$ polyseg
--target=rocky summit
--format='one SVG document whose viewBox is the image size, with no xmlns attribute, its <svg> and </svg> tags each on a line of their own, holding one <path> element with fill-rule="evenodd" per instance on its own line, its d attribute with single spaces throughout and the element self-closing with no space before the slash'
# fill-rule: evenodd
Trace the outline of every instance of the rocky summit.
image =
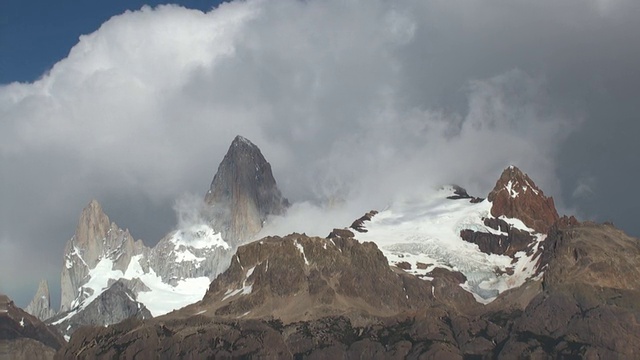
<svg viewBox="0 0 640 360">
<path fill-rule="evenodd" d="M 25 309 L 25 311 L 35 316 L 41 320 L 45 320 L 50 318 L 56 314 L 55 310 L 51 308 L 50 300 L 50 296 L 48 284 L 46 280 L 42 280 L 33 299 Z"/>
<path fill-rule="evenodd" d="M 264 223 L 269 215 L 282 215 L 289 205 L 288 200 L 282 196 L 271 170 L 271 166 L 266 160 L 257 146 L 247 139 L 241 136 L 236 136 L 219 166 L 211 184 L 210 188 L 205 197 L 205 201 L 211 208 L 214 228 L 222 232 L 222 237 L 232 245 L 236 245 L 249 240 L 261 230 Z"/>
<path fill-rule="evenodd" d="M 521 220 L 524 224 L 540 233 L 544 233 L 558 220 L 559 216 L 555 207 L 553 199 L 544 195 L 543 191 L 539 189 L 531 179 L 519 169 L 513 165 L 503 171 L 494 188 L 488 195 L 488 199 L 492 204 L 491 214 L 497 218 L 503 216 L 507 218 L 513 218 Z"/>
<path fill-rule="evenodd" d="M 111 222 L 100 205 L 96 200 L 92 200 L 82 211 L 74 236 L 67 242 L 64 252 L 64 264 L 61 276 L 61 311 L 68 311 L 92 295 L 94 290 L 87 288 L 83 291 L 83 286 L 90 277 L 89 273 L 101 262 L 110 261 L 114 270 L 124 271 L 128 266 L 132 257 L 145 251 L 144 244 L 140 241 L 135 241 L 127 230 L 120 229 L 116 224 Z"/>
</svg>

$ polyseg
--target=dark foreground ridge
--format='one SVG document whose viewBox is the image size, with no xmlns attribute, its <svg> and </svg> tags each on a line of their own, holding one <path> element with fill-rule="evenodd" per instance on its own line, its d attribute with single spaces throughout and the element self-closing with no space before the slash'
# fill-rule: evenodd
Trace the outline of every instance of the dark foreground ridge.
<svg viewBox="0 0 640 360">
<path fill-rule="evenodd" d="M 0 359 L 25 360 L 51 359 L 54 355 L 55 351 L 61 348 L 65 342 L 61 334 L 54 328 L 46 325 L 36 317 L 29 314 L 16 306 L 7 296 L 0 294 Z"/>
</svg>

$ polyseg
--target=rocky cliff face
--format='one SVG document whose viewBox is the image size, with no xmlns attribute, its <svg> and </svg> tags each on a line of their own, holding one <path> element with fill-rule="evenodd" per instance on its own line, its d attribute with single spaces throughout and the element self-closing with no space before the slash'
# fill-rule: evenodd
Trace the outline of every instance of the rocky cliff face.
<svg viewBox="0 0 640 360">
<path fill-rule="evenodd" d="M 111 223 L 108 217 L 103 211 L 100 205 L 96 200 L 92 200 L 82 212 L 74 235 L 67 243 L 65 247 L 64 265 L 61 276 L 61 312 L 72 310 L 72 302 L 79 303 L 93 294 L 79 292 L 86 280 L 90 270 L 95 268 L 102 259 L 108 259 L 112 261 L 114 270 L 125 271 L 129 264 L 132 257 L 149 251 L 140 240 L 135 241 L 127 230 L 120 229 L 115 223 Z"/>
<path fill-rule="evenodd" d="M 511 166 L 503 171 L 494 188 L 488 195 L 488 200 L 492 203 L 491 214 L 497 218 L 504 216 L 508 218 L 513 218 L 521 220 L 524 224 L 540 233 L 546 233 L 549 229 L 559 218 L 553 199 L 544 195 L 544 194 L 527 175 L 515 166 Z"/>
<path fill-rule="evenodd" d="M 210 226 L 203 224 L 178 230 L 167 235 L 150 251 L 148 266 L 165 282 L 173 286 L 182 280 L 192 278 L 205 277 L 212 279 L 228 267 L 233 251 L 232 247 L 222 239 L 220 234 L 215 232 Z"/>
<path fill-rule="evenodd" d="M 262 154 L 259 148 L 247 139 L 237 136 L 233 141 L 226 155 L 220 164 L 212 182 L 211 186 L 205 197 L 205 202 L 212 207 L 213 228 L 222 232 L 222 237 L 234 246 L 252 239 L 254 235 L 258 233 L 269 215 L 279 215 L 284 213 L 289 204 L 287 199 L 283 197 L 272 174 L 271 167 Z"/>
<path fill-rule="evenodd" d="M 491 204 L 490 214 L 482 219 L 485 229 L 464 229 L 460 231 L 460 237 L 465 241 L 476 244 L 482 252 L 488 254 L 505 255 L 515 259 L 521 254 L 531 257 L 535 262 L 535 272 L 531 275 L 537 275 L 541 273 L 544 265 L 540 255 L 545 248 L 539 244 L 546 236 L 549 230 L 560 221 L 552 198 L 545 195 L 526 174 L 516 167 L 511 166 L 503 171 L 494 188 L 489 194 L 487 199 Z M 509 272 L 515 271 L 514 266 L 505 270 Z M 572 224 L 576 219 L 566 220 Z"/>
<path fill-rule="evenodd" d="M 141 241 L 135 241 L 127 230 L 123 230 L 111 222 L 97 201 L 92 200 L 82 212 L 74 235 L 65 248 L 64 266 L 61 278 L 61 313 L 52 321 L 68 336 L 81 324 L 109 324 L 113 321 L 120 321 L 125 314 L 135 314 L 122 310 L 131 306 L 127 298 L 143 293 L 142 302 L 146 302 L 150 311 L 155 315 L 162 314 L 201 299 L 210 281 L 227 268 L 236 246 L 241 242 L 249 239 L 261 229 L 268 216 L 282 214 L 289 205 L 278 189 L 269 164 L 256 146 L 246 139 L 238 136 L 234 140 L 220 165 L 205 200 L 210 207 L 205 215 L 209 220 L 168 233 L 154 248 L 145 247 Z M 119 314 L 113 318 L 93 309 L 103 309 L 108 312 Z M 114 287 L 110 284 L 122 278 L 124 287 Z M 126 288 L 131 294 L 123 293 L 118 297 L 111 294 Z M 170 296 L 156 295 L 172 291 Z M 116 303 L 116 299 L 123 299 L 122 303 Z"/>
<path fill-rule="evenodd" d="M 151 312 L 155 314 L 162 314 L 200 299 L 205 292 L 209 282 L 228 267 L 232 255 L 238 243 L 249 239 L 260 230 L 269 215 L 283 214 L 288 204 L 278 189 L 269 164 L 256 146 L 246 139 L 238 136 L 234 140 L 220 165 L 205 200 L 212 210 L 204 214 L 209 220 L 168 233 L 154 248 L 148 248 L 140 241 L 135 241 L 127 230 L 123 230 L 111 222 L 97 201 L 92 200 L 82 212 L 74 235 L 66 245 L 61 281 L 61 314 L 54 321 L 61 327 L 60 319 L 67 317 L 81 317 L 85 320 L 66 319 L 64 324 L 104 323 L 109 318 L 88 310 L 100 304 L 90 305 L 104 291 L 117 291 L 111 288 L 112 283 L 121 278 L 134 296 L 142 292 Z M 112 302 L 111 313 L 129 305 L 126 302 L 118 305 Z M 157 295 L 171 290 L 170 299 Z M 64 329 L 66 335 L 75 329 L 75 325 Z"/>
<path fill-rule="evenodd" d="M 275 317 L 287 322 L 313 319 L 331 315 L 345 315 L 357 317 L 390 316 L 431 306 L 440 303 L 452 304 L 448 299 L 453 297 L 466 306 L 472 306 L 476 303 L 471 295 L 458 286 L 460 280 L 443 275 L 449 271 L 442 269 L 443 276 L 434 281 L 422 280 L 390 267 L 382 252 L 372 243 L 361 243 L 353 238 L 353 233 L 340 233 L 326 239 L 298 234 L 292 234 L 285 237 L 270 237 L 239 247 L 231 262 L 230 268 L 213 281 L 202 303 L 185 308 L 185 312 L 197 313 L 201 312 L 220 317 L 233 318 L 256 318 Z"/>
<path fill-rule="evenodd" d="M 35 316 L 39 319 L 43 321 L 50 318 L 55 315 L 56 312 L 51 308 L 50 303 L 50 296 L 49 291 L 48 284 L 46 280 L 42 280 L 40 283 L 36 293 L 34 297 L 30 303 L 25 309 L 25 311 Z"/>
<path fill-rule="evenodd" d="M 130 289 L 130 285 L 125 280 L 121 279 L 116 281 L 111 285 L 94 300 L 86 306 L 74 311 L 64 312 L 50 319 L 51 323 L 67 336 L 74 333 L 80 326 L 89 325 L 105 326 L 117 323 L 131 317 L 142 319 L 148 319 L 152 317 L 148 309 L 142 304 L 136 300 L 136 294 Z"/>
<path fill-rule="evenodd" d="M 55 351 L 62 347 L 65 342 L 60 333 L 53 328 L 46 325 L 34 316 L 33 316 L 19 308 L 5 295 L 0 295 L 0 359 L 24 360 L 39 359 L 49 359 L 53 358 Z"/>
</svg>

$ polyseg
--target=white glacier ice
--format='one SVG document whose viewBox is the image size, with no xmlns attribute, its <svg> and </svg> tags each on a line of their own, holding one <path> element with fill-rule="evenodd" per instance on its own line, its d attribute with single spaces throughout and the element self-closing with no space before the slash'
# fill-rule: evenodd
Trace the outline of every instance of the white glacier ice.
<svg viewBox="0 0 640 360">
<path fill-rule="evenodd" d="M 431 279 L 425 275 L 437 267 L 441 267 L 461 272 L 468 278 L 461 286 L 472 293 L 479 302 L 486 303 L 491 302 L 501 292 L 521 285 L 535 273 L 536 250 L 546 235 L 536 234 L 518 219 L 500 218 L 514 227 L 532 233 L 537 240 L 530 258 L 523 252 L 517 253 L 514 258 L 504 255 L 482 253 L 477 245 L 463 240 L 460 236 L 461 230 L 467 229 L 501 235 L 506 234 L 485 225 L 482 219 L 490 217 L 491 203 L 486 200 L 475 204 L 465 200 L 451 200 L 446 197 L 452 194 L 453 188 L 447 187 L 426 198 L 394 203 L 385 210 L 381 211 L 365 224 L 367 232 L 355 234 L 359 241 L 371 241 L 377 244 L 392 265 L 408 261 L 412 269 L 407 271 L 427 280 Z M 506 268 L 513 268 L 513 275 L 505 274 Z"/>
</svg>

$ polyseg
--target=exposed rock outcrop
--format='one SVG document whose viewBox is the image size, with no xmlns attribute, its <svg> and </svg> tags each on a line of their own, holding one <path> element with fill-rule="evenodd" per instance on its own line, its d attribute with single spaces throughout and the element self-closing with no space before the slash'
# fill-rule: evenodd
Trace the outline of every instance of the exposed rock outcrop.
<svg viewBox="0 0 640 360">
<path fill-rule="evenodd" d="M 544 195 L 544 194 L 527 175 L 515 166 L 511 166 L 503 171 L 494 188 L 488 195 L 488 200 L 492 202 L 491 215 L 497 218 L 501 216 L 518 219 L 531 228 L 540 233 L 546 233 L 549 229 L 559 218 L 553 199 Z"/>
<path fill-rule="evenodd" d="M 504 220 L 492 218 L 485 218 L 484 223 L 489 227 L 504 233 L 504 235 L 486 232 L 476 231 L 467 229 L 461 230 L 460 235 L 463 240 L 477 244 L 482 252 L 490 254 L 506 255 L 512 257 L 517 253 L 521 251 L 531 251 L 536 239 L 532 234 L 526 231 L 518 229 L 505 222 Z"/>
<path fill-rule="evenodd" d="M 490 231 L 480 231 L 476 229 L 464 229 L 460 231 L 460 237 L 464 240 L 476 244 L 482 252 L 489 254 L 506 255 L 513 258 L 520 252 L 524 252 L 529 256 L 535 253 L 537 258 L 544 247 L 538 247 L 539 235 L 544 236 L 554 224 L 560 220 L 551 197 L 546 197 L 530 178 L 516 167 L 511 166 L 503 171 L 494 188 L 489 194 L 487 199 L 491 202 L 491 217 L 484 218 L 483 221 Z M 516 226 L 510 219 L 523 222 L 524 226 Z M 567 225 L 576 223 L 568 220 Z"/>
<path fill-rule="evenodd" d="M 54 325 L 64 334 L 69 335 L 73 333 L 80 327 L 86 325 L 92 325 L 105 326 L 117 323 L 131 317 L 142 319 L 148 319 L 152 317 L 148 309 L 142 304 L 136 301 L 136 295 L 128 288 L 126 283 L 122 280 L 116 280 L 108 289 L 101 293 L 98 297 L 85 307 L 80 309 L 61 313 L 48 321 Z"/>
<path fill-rule="evenodd" d="M 46 325 L 36 317 L 24 311 L 18 307 L 6 295 L 0 295 L 0 359 L 6 359 L 19 360 L 26 359 L 49 359 L 53 358 L 55 351 L 62 347 L 65 343 L 62 335 L 53 328 Z"/>
<path fill-rule="evenodd" d="M 343 314 L 356 317 L 389 316 L 430 306 L 441 301 L 450 304 L 448 297 L 454 297 L 461 303 L 472 306 L 476 302 L 471 295 L 458 286 L 458 279 L 442 278 L 438 284 L 422 280 L 401 271 L 394 271 L 376 245 L 372 243 L 361 243 L 351 237 L 349 231 L 325 239 L 298 234 L 292 234 L 285 237 L 270 237 L 239 247 L 228 269 L 213 281 L 202 303 L 185 308 L 184 312 L 195 313 L 202 312 L 226 318 L 257 318 L 274 317 L 286 322 L 319 318 L 325 316 Z"/>
<path fill-rule="evenodd" d="M 448 196 L 447 198 L 451 200 L 455 200 L 466 199 L 473 203 L 477 203 L 483 201 L 484 199 L 476 197 L 470 196 L 467 191 L 467 190 L 459 186 L 454 184 L 455 185 L 451 185 L 454 191 L 453 195 Z"/>
<path fill-rule="evenodd" d="M 533 357 L 542 355 L 553 358 L 573 357 L 578 358 L 634 358 L 640 351 L 640 304 L 637 300 L 640 296 L 640 241 L 630 237 L 612 226 L 585 223 L 566 228 L 553 228 L 544 244 L 543 263 L 546 267 L 543 284 L 544 291 L 535 297 L 520 316 L 514 319 L 506 340 L 501 344 L 500 357 L 506 359 L 514 356 Z"/>
<path fill-rule="evenodd" d="M 183 229 L 170 233 L 157 243 L 149 255 L 148 266 L 167 283 L 174 286 L 181 280 L 205 276 L 213 279 L 228 267 L 234 249 L 220 238 L 219 234 L 215 234 L 213 229 L 207 226 L 202 226 L 196 229 Z"/>
<path fill-rule="evenodd" d="M 25 311 L 35 316 L 39 319 L 43 321 L 55 315 L 56 312 L 51 308 L 50 301 L 50 295 L 47 280 L 42 280 L 39 285 L 36 293 L 34 297 L 30 303 L 25 309 Z"/>
<path fill-rule="evenodd" d="M 140 240 L 135 241 L 127 230 L 120 229 L 115 223 L 111 223 L 108 217 L 103 211 L 101 206 L 96 200 L 92 200 L 82 212 L 74 235 L 67 243 L 64 251 L 65 255 L 63 268 L 61 276 L 61 312 L 72 309 L 72 302 L 78 303 L 91 294 L 82 294 L 79 290 L 86 281 L 90 270 L 96 267 L 99 261 L 106 259 L 113 261 L 113 270 L 125 271 L 132 257 L 149 251 Z"/>
<path fill-rule="evenodd" d="M 212 207 L 212 214 L 213 224 L 215 229 L 222 232 L 223 239 L 235 246 L 252 239 L 261 229 L 268 216 L 283 214 L 289 205 L 287 199 L 283 197 L 272 174 L 271 165 L 266 161 L 259 148 L 247 139 L 241 136 L 236 136 L 223 160 L 220 164 L 214 177 L 210 188 L 205 197 L 205 202 Z"/>
</svg>

